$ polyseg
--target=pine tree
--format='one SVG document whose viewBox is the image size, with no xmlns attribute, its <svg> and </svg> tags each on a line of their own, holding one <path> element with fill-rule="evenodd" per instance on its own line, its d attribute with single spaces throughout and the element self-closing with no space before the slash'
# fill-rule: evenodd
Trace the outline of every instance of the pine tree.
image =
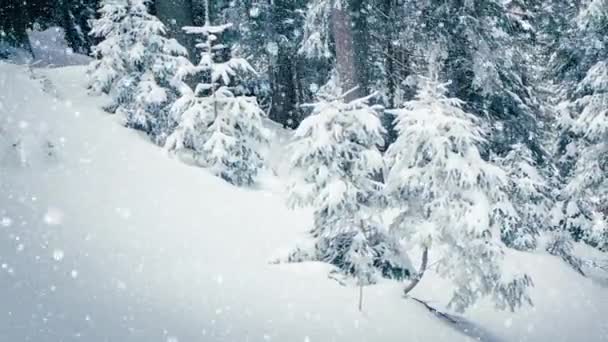
<svg viewBox="0 0 608 342">
<path fill-rule="evenodd" d="M 295 139 L 290 145 L 290 174 L 294 175 L 289 184 L 289 206 L 294 207 L 312 206 L 314 210 L 314 224 L 311 234 L 314 240 L 314 251 L 304 251 L 304 258 L 328 263 L 337 267 L 339 273 L 354 276 L 360 286 L 374 283 L 380 276 L 400 278 L 407 273 L 407 265 L 396 241 L 384 231 L 378 212 L 382 202 L 382 185 L 375 177 L 383 168 L 382 156 L 378 149 L 382 142 L 382 126 L 375 110 L 367 104 L 369 97 L 347 102 L 340 97 L 321 101 L 313 105 L 312 114 L 301 123 L 295 134 Z"/>
<path fill-rule="evenodd" d="M 586 93 L 572 103 L 577 116 L 572 128 L 581 137 L 576 147 L 578 147 L 576 164 L 564 190 L 566 200 L 565 213 L 566 228 L 575 233 L 577 237 L 605 249 L 608 242 L 608 230 L 606 226 L 608 209 L 608 138 L 608 61 L 600 61 L 590 68 L 586 76 L 579 84 L 579 91 Z"/>
<path fill-rule="evenodd" d="M 387 177 L 387 193 L 392 203 L 403 209 L 393 224 L 392 229 L 402 234 L 407 242 L 423 251 L 423 265 L 412 281 L 415 285 L 426 269 L 429 253 L 436 251 L 438 260 L 434 264 L 439 275 L 453 281 L 455 289 L 450 302 L 451 307 L 462 311 L 484 296 L 490 296 L 499 308 L 508 308 L 512 310 L 526 302 L 531 302 L 526 290 L 532 280 L 525 274 L 507 274 L 503 267 L 505 247 L 501 240 L 502 228 L 511 225 L 518 215 L 507 195 L 508 177 L 502 169 L 484 160 L 479 149 L 487 142 L 476 118 L 463 110 L 463 101 L 445 96 L 450 84 L 437 82 L 437 73 L 431 73 L 431 78 L 422 78 L 420 90 L 416 98 L 406 103 L 402 109 L 395 110 L 398 139 L 387 151 L 389 171 Z M 413 286 L 407 286 L 406 292 L 410 291 Z"/>
<path fill-rule="evenodd" d="M 414 0 L 405 2 L 402 8 L 397 9 L 396 22 L 388 24 L 400 27 L 393 37 L 391 49 L 400 51 L 403 57 L 398 59 L 397 51 L 392 52 L 394 63 L 398 63 L 405 74 L 396 76 L 399 82 L 394 93 L 406 95 L 403 100 L 408 101 L 411 93 L 407 76 L 424 74 L 428 68 L 428 50 L 437 50 L 444 62 L 440 68 L 441 78 L 452 81 L 448 87 L 448 95 L 464 101 L 464 109 L 479 117 L 492 119 L 486 123 L 495 130 L 490 138 L 490 150 L 503 157 L 511 145 L 520 143 L 528 146 L 537 160 L 544 154 L 543 147 L 538 145 L 542 134 L 537 110 L 538 102 L 534 89 L 534 79 L 530 77 L 528 54 L 531 38 L 534 34 L 533 28 L 527 31 L 523 29 L 525 21 L 518 15 L 514 15 L 513 1 L 492 0 L 486 1 L 461 1 L 457 0 L 437 1 Z M 397 96 L 395 105 L 401 101 Z"/>
<path fill-rule="evenodd" d="M 552 226 L 551 219 L 551 211 L 554 205 L 554 194 L 551 190 L 550 178 L 555 172 L 547 174 L 537 164 L 529 149 L 520 143 L 512 146 L 505 157 L 496 157 L 493 161 L 505 171 L 508 178 L 506 191 L 515 209 L 516 218 L 502 228 L 502 239 L 507 246 L 521 250 L 534 250 L 538 244 L 537 238 L 541 233 L 549 231 Z"/>
<path fill-rule="evenodd" d="M 205 25 L 201 27 L 184 27 L 187 33 L 201 35 L 205 40 L 196 46 L 201 49 L 201 59 L 197 66 L 182 67 L 180 72 L 184 75 L 195 74 L 203 78 L 194 90 L 182 83 L 181 88 L 181 96 L 172 107 L 173 115 L 178 124 L 175 130 L 168 138 L 165 146 L 168 150 L 177 151 L 187 150 L 192 151 L 196 162 L 201 165 L 208 168 L 215 174 L 235 185 L 252 185 L 263 164 L 261 149 L 268 141 L 269 134 L 263 125 L 262 119 L 265 115 L 254 97 L 245 96 L 235 82 L 239 73 L 255 71 L 245 59 L 229 56 L 226 61 L 218 61 L 228 47 L 218 42 L 219 37 L 232 25 L 211 25 L 208 14 Z"/>
<path fill-rule="evenodd" d="M 558 79 L 562 80 L 561 95 L 568 99 L 559 106 L 562 112 L 559 158 L 563 161 L 560 165 L 565 185 L 561 195 L 562 201 L 562 228 L 570 232 L 574 237 L 604 249 L 608 241 L 607 217 L 608 213 L 608 178 L 605 173 L 608 168 L 608 115 L 608 41 L 606 37 L 608 33 L 608 14 L 607 10 L 608 2 L 604 0 L 583 1 L 579 14 L 573 22 L 568 36 L 571 40 L 566 41 L 556 53 L 554 58 Z"/>
<path fill-rule="evenodd" d="M 177 41 L 166 37 L 166 29 L 159 19 L 148 12 L 150 0 L 129 0 L 121 2 L 107 1 L 100 10 L 101 16 L 93 25 L 93 35 L 105 39 L 93 48 L 97 58 L 91 69 L 91 89 L 95 92 L 101 91 L 111 94 L 113 102 L 107 109 L 125 116 L 127 126 L 147 132 L 157 143 L 162 144 L 175 125 L 169 117 L 169 107 L 178 95 L 176 88 L 172 83 L 179 68 L 187 64 L 186 51 Z"/>
<path fill-rule="evenodd" d="M 99 11 L 99 19 L 93 20 L 90 34 L 101 41 L 92 48 L 92 54 L 96 59 L 91 65 L 88 71 L 89 81 L 89 87 L 93 93 L 97 94 L 104 93 L 109 93 L 119 79 L 127 73 L 127 67 L 124 54 L 126 49 L 130 44 L 126 37 L 128 28 L 126 24 L 129 9 L 127 0 L 103 0 Z"/>
<path fill-rule="evenodd" d="M 134 43 L 127 52 L 128 64 L 131 71 L 128 76 L 129 82 L 135 85 L 131 102 L 118 109 L 125 114 L 127 126 L 144 131 L 152 136 L 157 143 L 162 144 L 174 127 L 169 115 L 170 107 L 178 95 L 174 82 L 179 68 L 188 64 L 186 49 L 175 40 L 166 37 L 166 27 L 159 19 L 149 13 L 150 0 L 130 0 L 131 36 Z"/>
<path fill-rule="evenodd" d="M 319 68 L 319 63 L 308 61 L 303 64 L 303 57 L 296 53 L 302 38 L 302 26 L 307 0 L 280 0 L 271 2 L 256 0 L 239 0 L 235 1 L 214 1 L 210 12 L 212 16 L 222 22 L 230 22 L 234 27 L 222 37 L 223 41 L 232 46 L 239 55 L 248 56 L 248 60 L 258 73 L 249 77 L 245 85 L 248 93 L 256 96 L 260 105 L 268 114 L 270 119 L 281 124 L 285 127 L 296 128 L 303 117 L 304 112 L 300 104 L 311 100 L 311 92 L 305 85 L 326 80 L 326 71 Z"/>
</svg>

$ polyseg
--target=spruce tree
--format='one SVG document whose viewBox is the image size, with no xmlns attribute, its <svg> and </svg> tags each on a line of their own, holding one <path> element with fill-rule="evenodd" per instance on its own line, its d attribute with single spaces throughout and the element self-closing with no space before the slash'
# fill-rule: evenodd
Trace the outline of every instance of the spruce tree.
<svg viewBox="0 0 608 342">
<path fill-rule="evenodd" d="M 512 310 L 526 302 L 531 302 L 526 290 L 532 283 L 528 275 L 515 273 L 508 275 L 502 267 L 506 247 L 501 239 L 504 227 L 511 227 L 517 220 L 517 213 L 510 200 L 508 192 L 508 176 L 502 169 L 482 158 L 481 149 L 487 142 L 475 116 L 465 111 L 463 101 L 447 97 L 449 83 L 440 83 L 436 73 L 431 73 L 431 78 L 421 78 L 419 92 L 414 100 L 405 103 L 403 108 L 394 111 L 398 138 L 387 152 L 389 171 L 387 177 L 387 193 L 393 205 L 402 208 L 392 227 L 396 232 L 400 233 L 411 246 L 419 247 L 423 252 L 422 267 L 413 278 L 412 285 L 406 287 L 406 294 L 416 285 L 426 269 L 429 256 L 436 252 L 436 273 L 454 282 L 455 288 L 449 305 L 457 310 L 462 311 L 483 297 L 490 296 L 499 308 L 508 308 Z"/>
<path fill-rule="evenodd" d="M 502 240 L 507 246 L 521 250 L 534 250 L 538 245 L 538 237 L 543 233 L 550 231 L 552 226 L 551 215 L 554 204 L 554 195 L 550 179 L 556 172 L 548 173 L 537 165 L 529 149 L 520 143 L 512 146 L 506 156 L 502 157 L 495 156 L 491 161 L 504 170 L 507 176 L 506 191 L 515 210 L 514 219 L 509 221 L 502 229 Z"/>
<path fill-rule="evenodd" d="M 410 74 L 425 74 L 428 69 L 428 50 L 438 50 L 443 61 L 440 72 L 442 79 L 452 80 L 447 90 L 449 96 L 464 100 L 464 109 L 481 118 L 491 118 L 486 123 L 494 130 L 491 136 L 489 149 L 503 157 L 513 144 L 523 144 L 530 148 L 535 158 L 540 158 L 545 153 L 539 143 L 542 136 L 537 109 L 538 103 L 529 74 L 527 55 L 530 39 L 524 38 L 533 34 L 522 29 L 522 17 L 514 14 L 514 6 L 507 1 L 498 0 L 480 1 L 461 1 L 457 0 L 439 1 L 414 0 L 406 2 L 398 14 L 396 25 L 402 26 L 394 36 L 393 47 L 403 50 L 406 57 L 402 59 L 394 59 L 396 63 L 405 64 L 410 70 Z M 407 77 L 400 80 L 400 91 L 408 97 Z"/>
<path fill-rule="evenodd" d="M 312 206 L 314 210 L 314 224 L 311 232 L 314 242 L 313 251 L 305 251 L 291 259 L 306 259 L 325 262 L 334 265 L 340 274 L 354 277 L 360 286 L 374 283 L 381 277 L 400 278 L 407 274 L 409 265 L 404 259 L 399 245 L 395 239 L 385 231 L 379 213 L 383 204 L 382 185 L 376 177 L 383 168 L 382 156 L 378 148 L 382 143 L 382 126 L 375 109 L 367 104 L 369 97 L 347 102 L 341 97 L 326 99 L 312 105 L 312 114 L 301 123 L 296 132 L 294 141 L 289 145 L 291 178 L 288 189 L 290 207 Z"/>
<path fill-rule="evenodd" d="M 179 68 L 187 64 L 186 51 L 177 41 L 166 37 L 166 28 L 159 19 L 149 13 L 150 0 L 129 0 L 123 1 L 107 0 L 100 10 L 100 19 L 94 21 L 92 34 L 103 39 L 93 50 L 97 60 L 93 62 L 90 71 L 90 87 L 95 92 L 105 92 L 111 95 L 112 103 L 107 109 L 125 116 L 127 126 L 149 133 L 155 142 L 162 144 L 175 125 L 170 119 L 169 108 L 177 96 L 176 84 L 172 84 Z"/>
<path fill-rule="evenodd" d="M 608 241 L 607 217 L 608 213 L 608 178 L 605 173 L 608 168 L 608 118 L 607 114 L 608 98 L 608 28 L 608 3 L 604 0 L 591 0 L 583 2 L 578 15 L 572 23 L 567 40 L 556 53 L 554 58 L 558 79 L 562 80 L 560 94 L 568 99 L 559 105 L 562 115 L 558 156 L 562 162 L 560 166 L 565 185 L 561 195 L 561 228 L 570 232 L 575 239 L 584 241 L 600 248 L 605 248 Z"/>
<path fill-rule="evenodd" d="M 238 76 L 248 72 L 255 72 L 251 66 L 245 59 L 232 56 L 229 47 L 219 42 L 222 35 L 232 24 L 212 25 L 207 14 L 205 25 L 200 27 L 184 27 L 186 33 L 200 35 L 204 41 L 196 45 L 201 51 L 201 61 L 195 66 L 183 66 L 178 73 L 184 76 L 189 74 L 199 76 L 201 80 L 193 90 L 182 81 L 180 88 L 181 96 L 172 107 L 172 115 L 178 124 L 175 130 L 166 141 L 165 147 L 172 151 L 191 151 L 196 163 L 209 169 L 215 174 L 235 185 L 252 185 L 263 164 L 262 148 L 268 143 L 269 133 L 263 125 L 265 114 L 254 97 L 244 95 L 238 83 Z M 225 54 L 229 54 L 226 60 L 220 60 Z"/>
<path fill-rule="evenodd" d="M 186 49 L 174 39 L 167 38 L 166 26 L 156 17 L 149 13 L 150 0 L 130 0 L 131 34 L 134 43 L 127 52 L 128 64 L 131 71 L 127 77 L 129 83 L 136 86 L 126 91 L 132 91 L 132 100 L 118 109 L 125 114 L 127 126 L 149 133 L 156 142 L 162 144 L 174 127 L 175 123 L 171 121 L 169 114 L 170 107 L 178 95 L 175 82 L 179 68 L 188 64 Z"/>
<path fill-rule="evenodd" d="M 92 29 L 90 33 L 93 37 L 101 41 L 92 48 L 92 54 L 96 61 L 92 62 L 88 70 L 89 82 L 89 88 L 94 94 L 108 93 L 115 85 L 117 81 L 127 73 L 125 50 L 131 43 L 127 33 L 129 28 L 128 23 L 128 10 L 129 8 L 127 0 L 101 0 L 99 12 L 99 18 L 92 21 Z"/>
</svg>

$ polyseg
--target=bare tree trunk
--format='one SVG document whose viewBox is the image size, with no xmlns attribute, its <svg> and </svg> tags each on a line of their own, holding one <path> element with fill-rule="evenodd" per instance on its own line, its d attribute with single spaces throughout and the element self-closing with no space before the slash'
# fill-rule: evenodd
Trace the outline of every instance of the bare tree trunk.
<svg viewBox="0 0 608 342">
<path fill-rule="evenodd" d="M 336 66 L 340 81 L 341 88 L 343 93 L 347 92 L 359 86 L 359 81 L 357 73 L 355 55 L 351 25 L 351 19 L 348 10 L 339 5 L 335 5 L 332 10 L 332 28 L 336 52 Z M 361 89 L 349 93 L 344 100 L 349 101 L 361 97 Z"/>
<path fill-rule="evenodd" d="M 169 35 L 174 38 L 187 49 L 191 60 L 195 60 L 196 58 L 195 44 L 193 38 L 182 30 L 182 26 L 193 26 L 193 11 L 192 0 L 155 0 L 155 9 L 157 17 L 166 25 L 169 30 Z"/>
<path fill-rule="evenodd" d="M 422 259 L 420 268 L 418 272 L 419 273 L 415 275 L 410 284 L 404 288 L 403 292 L 406 297 L 418 284 L 422 278 L 426 270 L 428 262 L 428 248 L 424 248 L 422 256 Z"/>
</svg>

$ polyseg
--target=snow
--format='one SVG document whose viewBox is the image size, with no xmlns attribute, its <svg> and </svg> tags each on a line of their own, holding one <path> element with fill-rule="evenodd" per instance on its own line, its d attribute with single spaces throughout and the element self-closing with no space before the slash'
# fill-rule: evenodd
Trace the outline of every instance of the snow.
<svg viewBox="0 0 608 342">
<path fill-rule="evenodd" d="M 56 66 L 83 65 L 89 63 L 91 59 L 87 56 L 75 53 L 68 45 L 65 39 L 65 33 L 63 29 L 59 27 L 51 27 L 42 31 L 29 31 L 29 38 L 34 58 L 33 62 L 38 66 Z"/>
<path fill-rule="evenodd" d="M 493 332 L 499 332 L 501 341 L 605 341 L 608 337 L 608 325 L 601 317 L 606 314 L 606 307 L 608 303 L 608 291 L 591 279 L 583 278 L 576 272 L 568 268 L 557 258 L 544 254 L 529 254 L 510 250 L 509 260 L 513 264 L 509 267 L 528 274 L 534 279 L 534 287 L 529 291 L 535 306 L 525 308 L 515 312 L 496 312 L 490 302 L 483 302 L 466 313 L 471 320 Z M 434 276 L 423 278 L 420 284 L 414 291 L 414 296 L 429 300 L 433 303 L 441 302 L 445 294 L 444 284 Z M 505 322 L 510 322 L 509 326 L 505 326 Z"/>
<path fill-rule="evenodd" d="M 165 153 L 140 134 L 121 126 L 118 118 L 99 110 L 108 99 L 88 97 L 85 87 L 85 67 L 28 70 L 24 67 L 0 63 L 0 185 L 0 339 L 8 341 L 172 341 L 473 341 L 601 341 L 608 338 L 608 291 L 595 281 L 581 277 L 555 257 L 518 252 L 508 259 L 516 263 L 508 268 L 531 274 L 536 286 L 530 291 L 535 308 L 526 307 L 515 313 L 495 311 L 491 303 L 482 302 L 469 311 L 456 328 L 436 317 L 417 301 L 401 299 L 401 285 L 388 281 L 364 289 L 363 313 L 357 310 L 358 288 L 344 287 L 327 277 L 329 266 L 318 263 L 270 264 L 274 254 L 304 237 L 313 221 L 309 210 L 287 210 L 281 181 L 269 173 L 258 189 L 235 188 L 201 169 L 183 164 Z M 439 308 L 446 304 L 449 285 L 429 271 L 413 294 Z M 13 156 L 11 141 L 27 136 L 27 163 Z M 282 169 L 279 156 L 273 156 L 279 175 Z M 52 142 L 53 157 L 48 154 L 48 142 Z M 270 151 L 282 152 L 277 146 Z"/>
<path fill-rule="evenodd" d="M 56 261 L 61 261 L 64 257 L 64 252 L 62 250 L 58 249 L 57 249 L 53 251 L 53 259 Z"/>
</svg>

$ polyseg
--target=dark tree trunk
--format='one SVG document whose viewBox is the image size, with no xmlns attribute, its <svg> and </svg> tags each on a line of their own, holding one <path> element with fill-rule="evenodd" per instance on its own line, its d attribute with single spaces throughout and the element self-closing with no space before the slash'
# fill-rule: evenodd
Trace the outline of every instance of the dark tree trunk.
<svg viewBox="0 0 608 342">
<path fill-rule="evenodd" d="M 395 106 L 396 87 L 395 76 L 396 76 L 395 69 L 395 56 L 393 42 L 394 39 L 393 34 L 394 29 L 390 20 L 393 16 L 392 3 L 393 0 L 385 0 L 383 3 L 383 13 L 386 15 L 384 24 L 385 46 L 385 65 L 387 77 L 388 104 L 389 108 L 394 108 Z"/>
<path fill-rule="evenodd" d="M 299 104 L 302 98 L 299 73 L 301 68 L 299 64 L 301 60 L 297 53 L 297 36 L 293 33 L 298 30 L 292 19 L 296 15 L 297 1 L 291 0 L 274 0 L 273 2 L 269 1 L 269 23 L 266 34 L 278 47 L 278 52 L 276 56 L 272 56 L 269 69 L 272 94 L 272 106 L 269 114 L 271 119 L 280 123 L 285 127 L 296 128 L 301 119 Z"/>
<path fill-rule="evenodd" d="M 169 28 L 169 35 L 179 41 L 188 51 L 191 60 L 197 61 L 194 39 L 183 31 L 181 27 L 193 25 L 193 11 L 192 0 L 155 0 L 155 10 L 157 17 Z"/>
<path fill-rule="evenodd" d="M 362 0 L 351 0 L 351 15 L 353 22 L 353 35 L 355 62 L 356 72 L 358 76 L 358 82 L 361 88 L 360 93 L 364 93 L 366 94 L 370 92 L 369 85 L 370 79 L 369 50 L 370 46 L 369 41 L 369 33 L 367 9 L 365 7 L 368 1 Z"/>
<path fill-rule="evenodd" d="M 361 97 L 362 90 L 359 86 L 359 79 L 357 73 L 356 63 L 350 14 L 347 9 L 340 7 L 333 7 L 331 16 L 332 24 L 332 28 L 336 53 L 336 67 L 339 77 L 341 88 L 343 93 L 349 92 L 345 98 L 346 102 Z M 354 91 L 350 91 L 356 88 Z"/>
<path fill-rule="evenodd" d="M 289 51 L 286 47 L 280 47 L 276 59 L 276 64 L 271 68 L 272 98 L 272 105 L 269 116 L 271 120 L 281 123 L 285 127 L 294 128 L 297 123 L 296 104 L 296 90 L 293 84 L 294 66 L 294 55 L 293 51 Z"/>
</svg>

